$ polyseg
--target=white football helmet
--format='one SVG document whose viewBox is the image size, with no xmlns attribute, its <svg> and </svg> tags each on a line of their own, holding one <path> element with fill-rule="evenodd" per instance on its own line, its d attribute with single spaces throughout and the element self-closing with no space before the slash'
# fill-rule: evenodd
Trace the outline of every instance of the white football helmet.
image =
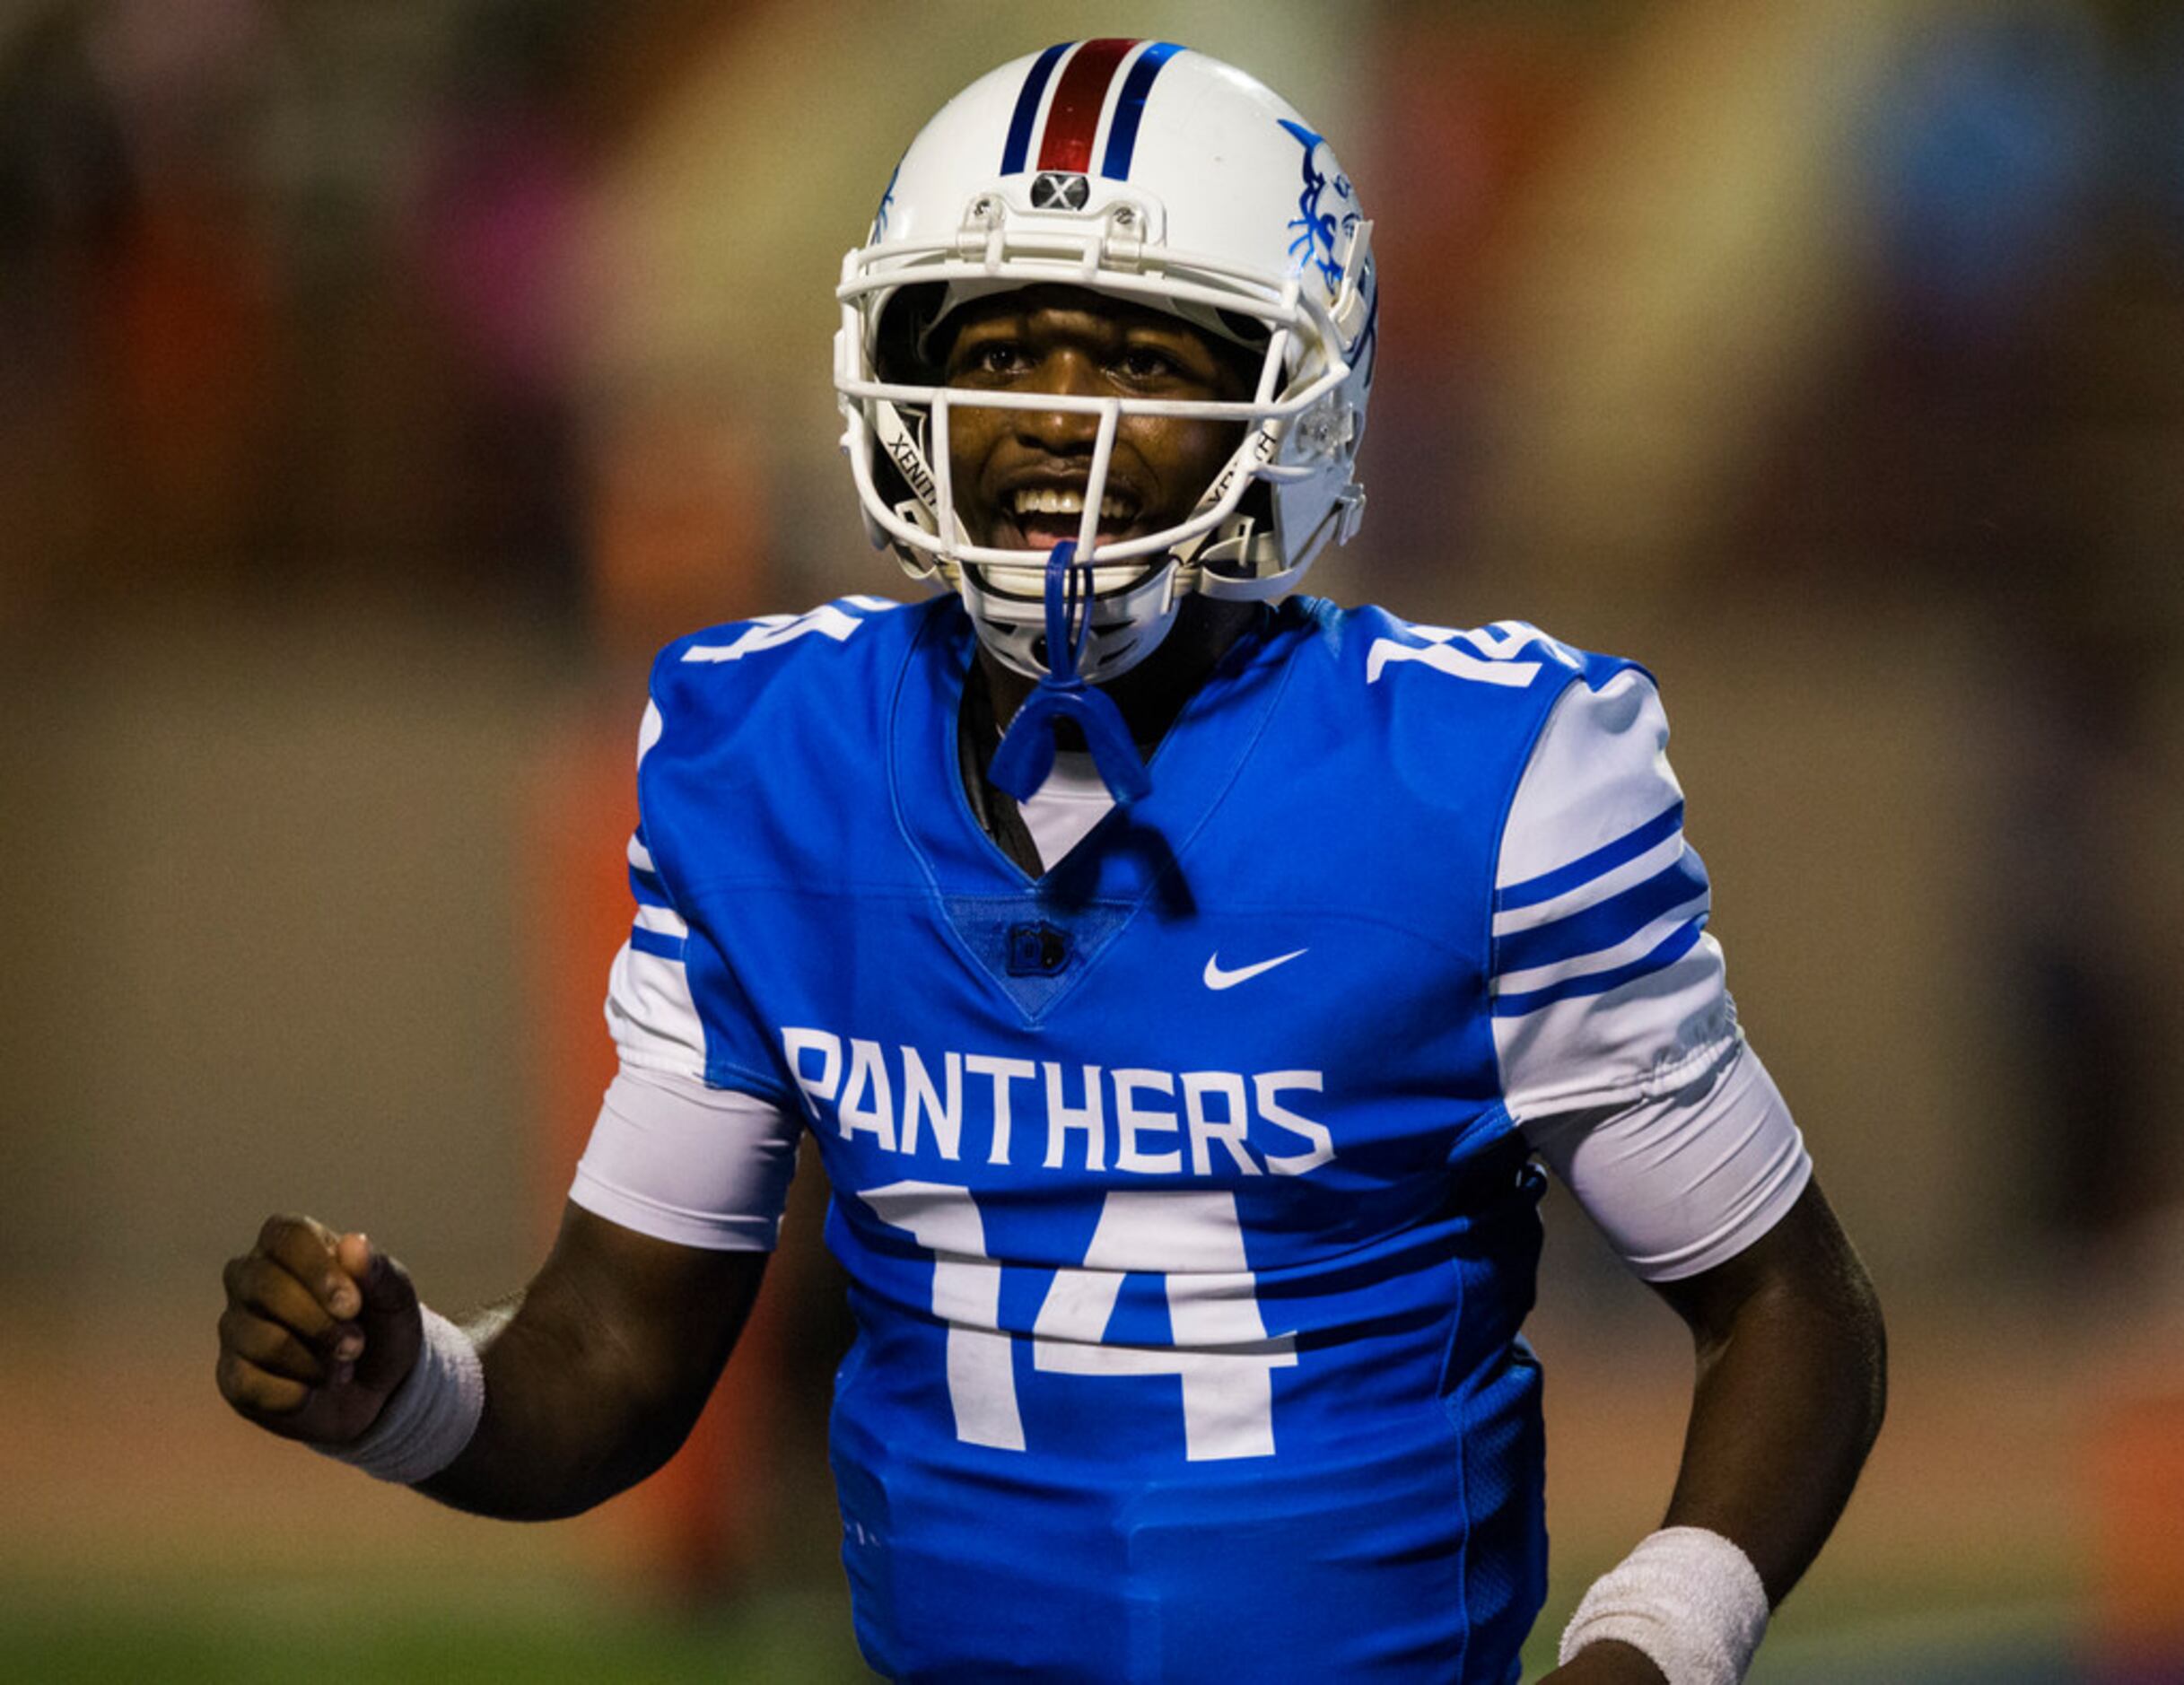
<svg viewBox="0 0 2184 1685">
<path fill-rule="evenodd" d="M 1375 361 L 1376 291 L 1368 233 L 1353 186 L 1324 140 L 1273 92 L 1232 66 L 1166 42 L 1097 39 L 1056 45 L 987 74 L 950 101 L 913 139 L 882 195 L 868 242 L 844 258 L 834 380 L 847 426 L 843 439 L 875 546 L 891 544 L 910 573 L 959 591 L 984 643 L 1011 668 L 1045 677 L 1044 554 L 975 546 L 957 514 L 948 476 L 950 405 L 1096 413 L 1099 418 L 1075 556 L 1094 590 L 1077 674 L 1098 685 L 1144 659 L 1167 632 L 1183 592 L 1262 600 L 1288 592 L 1326 542 L 1348 540 L 1362 514 L 1363 493 L 1353 475 Z M 948 389 L 916 353 L 922 335 L 948 309 L 987 293 L 1038 284 L 1081 286 L 1172 312 L 1262 357 L 1254 396 L 1237 403 Z M 1244 439 L 1182 523 L 1123 542 L 1096 544 L 1100 503 L 1119 422 L 1132 415 L 1177 415 L 1242 423 Z"/>
</svg>

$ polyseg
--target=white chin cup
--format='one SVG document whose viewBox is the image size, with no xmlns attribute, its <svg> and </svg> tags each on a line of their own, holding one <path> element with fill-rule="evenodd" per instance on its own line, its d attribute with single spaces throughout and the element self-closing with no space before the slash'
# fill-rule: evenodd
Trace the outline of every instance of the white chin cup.
<svg viewBox="0 0 2184 1685">
<path fill-rule="evenodd" d="M 1176 589 L 1177 563 L 1171 558 L 1140 575 L 1135 583 L 1096 594 L 1089 606 L 1089 629 L 1078 667 L 1079 676 L 1089 684 L 1103 685 L 1140 662 L 1155 650 L 1171 630 L 1181 598 Z M 1046 677 L 1050 668 L 1039 656 L 1047 632 L 1044 598 L 999 592 L 989 581 L 986 565 L 965 564 L 955 581 L 983 644 L 1007 667 L 1034 680 Z M 1125 571 L 1098 569 L 1096 552 L 1094 572 Z M 1026 578 L 1044 578 L 1025 569 Z"/>
</svg>

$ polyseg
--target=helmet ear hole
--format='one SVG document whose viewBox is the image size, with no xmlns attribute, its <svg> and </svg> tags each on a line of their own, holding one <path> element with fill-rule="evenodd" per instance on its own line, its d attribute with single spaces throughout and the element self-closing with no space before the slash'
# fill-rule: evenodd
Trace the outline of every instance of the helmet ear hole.
<svg viewBox="0 0 2184 1685">
<path fill-rule="evenodd" d="M 944 304 L 947 288 L 938 282 L 905 285 L 896 290 L 879 315 L 873 350 L 873 367 L 879 379 L 889 383 L 916 385 L 938 384 L 942 381 L 947 345 L 944 342 L 929 348 L 924 342 Z"/>
<path fill-rule="evenodd" d="M 1216 309 L 1214 315 L 1227 333 L 1236 344 L 1254 353 L 1263 354 L 1271 336 L 1271 330 L 1265 322 L 1257 318 L 1226 309 Z"/>
<path fill-rule="evenodd" d="M 1271 335 L 1263 324 L 1240 318 L 1257 332 L 1255 339 L 1236 343 L 1217 337 L 1208 338 L 1228 376 L 1232 389 L 1239 398 L 1256 392 Z M 1224 320 L 1235 313 L 1221 311 Z"/>
</svg>

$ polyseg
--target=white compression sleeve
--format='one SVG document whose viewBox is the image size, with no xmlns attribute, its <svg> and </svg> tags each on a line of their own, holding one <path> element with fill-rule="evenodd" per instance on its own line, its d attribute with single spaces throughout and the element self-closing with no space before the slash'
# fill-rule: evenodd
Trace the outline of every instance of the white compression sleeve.
<svg viewBox="0 0 2184 1685">
<path fill-rule="evenodd" d="M 572 1201 L 625 1227 L 679 1244 L 712 1250 L 769 1250 L 776 1244 L 802 1126 L 795 1115 L 762 1098 L 626 1064 L 609 1087 L 570 1192 Z"/>
<path fill-rule="evenodd" d="M 1596 1111 L 1552 1115 L 1525 1123 L 1523 1132 L 1632 1269 L 1643 1279 L 1658 1282 L 1692 1276 L 1729 1259 L 1767 1233 L 1793 1206 L 1811 1178 L 1812 1163 L 1796 1125 L 1756 1052 L 1739 1039 L 1696 1078 L 1672 1093 L 1641 1100 L 1605 1116 Z"/>
</svg>

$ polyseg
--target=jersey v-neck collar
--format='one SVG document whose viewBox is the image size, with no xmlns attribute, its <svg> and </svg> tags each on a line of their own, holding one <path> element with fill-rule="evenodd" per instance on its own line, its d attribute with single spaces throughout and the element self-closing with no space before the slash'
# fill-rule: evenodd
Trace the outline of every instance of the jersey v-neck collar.
<svg viewBox="0 0 2184 1685">
<path fill-rule="evenodd" d="M 1163 912 L 1186 915 L 1192 899 L 1179 861 L 1219 807 L 1257 743 L 1289 673 L 1289 657 L 1310 629 L 1310 616 L 1288 604 L 1238 639 L 1179 712 L 1149 762 L 1154 786 L 1145 799 L 1107 813 L 1065 857 L 1035 877 L 1010 859 L 980 825 L 964 785 L 958 747 L 959 715 L 976 639 L 966 615 L 952 598 L 930 604 L 904 663 L 889 719 L 888 790 L 896 825 L 965 955 L 1035 1020 L 1091 969 L 1113 937 L 1156 895 Z M 1070 958 L 1050 974 L 1024 975 L 1008 965 L 1007 931 L 1042 925 L 1064 933 Z"/>
</svg>

